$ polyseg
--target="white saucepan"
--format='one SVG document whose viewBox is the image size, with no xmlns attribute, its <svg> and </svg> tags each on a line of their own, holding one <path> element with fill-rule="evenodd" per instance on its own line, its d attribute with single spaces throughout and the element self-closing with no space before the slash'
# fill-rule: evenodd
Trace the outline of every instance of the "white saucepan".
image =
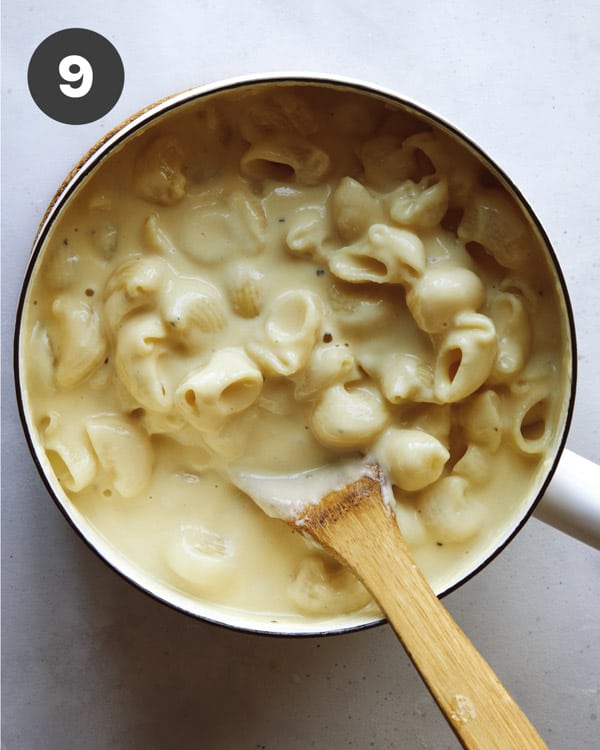
<svg viewBox="0 0 600 750">
<path fill-rule="evenodd" d="M 516 505 L 516 510 L 489 546 L 476 562 L 469 562 L 457 580 L 438 594 L 442 595 L 470 578 L 505 547 L 532 514 L 583 541 L 600 549 L 600 467 L 565 449 L 575 392 L 576 350 L 572 313 L 564 278 L 547 236 L 525 199 L 507 175 L 469 139 L 438 116 L 396 94 L 365 83 L 323 76 L 278 74 L 267 76 L 238 78 L 192 89 L 176 94 L 148 107 L 116 128 L 95 145 L 66 178 L 48 209 L 37 234 L 23 286 L 16 325 L 15 354 L 16 386 L 21 418 L 33 459 L 54 501 L 77 532 L 109 565 L 138 587 L 165 603 L 181 611 L 206 620 L 249 631 L 289 635 L 336 633 L 376 624 L 380 619 L 349 616 L 339 616 L 315 623 L 272 621 L 267 617 L 256 617 L 193 599 L 163 584 L 136 567 L 93 527 L 62 488 L 45 457 L 32 416 L 24 372 L 36 365 L 25 356 L 23 321 L 28 307 L 33 304 L 30 291 L 47 246 L 47 240 L 57 221 L 90 175 L 114 152 L 154 122 L 177 114 L 188 103 L 257 84 L 266 86 L 287 82 L 358 91 L 390 102 L 418 115 L 425 121 L 449 134 L 481 162 L 512 194 L 545 247 L 562 299 L 565 352 L 568 372 L 559 427 L 552 439 L 552 449 L 546 460 L 544 472 L 536 491 L 526 502 Z"/>
</svg>

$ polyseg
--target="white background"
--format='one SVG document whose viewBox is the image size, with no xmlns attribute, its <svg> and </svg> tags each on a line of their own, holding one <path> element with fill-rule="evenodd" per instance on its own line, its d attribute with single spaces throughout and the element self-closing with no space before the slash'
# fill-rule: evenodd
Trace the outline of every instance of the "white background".
<svg viewBox="0 0 600 750">
<path fill-rule="evenodd" d="M 360 748 L 443 749 L 459 746 L 388 627 L 324 639 L 277 639 L 232 632 L 189 619 L 147 598 L 105 567 L 71 530 L 45 492 L 28 453 L 16 411 L 12 373 L 12 340 L 17 299 L 36 226 L 56 188 L 79 157 L 107 130 L 145 104 L 186 87 L 240 74 L 281 70 L 338 73 L 382 84 L 436 111 L 472 137 L 510 174 L 533 206 L 551 238 L 572 294 L 579 342 L 579 389 L 568 447 L 600 462 L 600 350 L 598 292 L 600 281 L 600 5 L 596 1 L 504 0 L 453 1 L 311 0 L 228 2 L 89 0 L 50 2 L 4 0 L 2 36 L 2 571 L 2 750 L 151 750 L 195 748 L 289 750 Z M 484 654 L 553 749 L 570 750 L 596 749 L 600 732 L 600 554 L 533 519 L 504 553 L 474 580 L 444 600 L 458 622 Z M 125 89 L 115 108 L 98 122 L 80 126 L 59 125 L 38 110 L 27 92 L 27 63 L 37 45 L 54 31 L 75 26 L 87 27 L 107 36 L 121 53 L 125 69 Z"/>
</svg>

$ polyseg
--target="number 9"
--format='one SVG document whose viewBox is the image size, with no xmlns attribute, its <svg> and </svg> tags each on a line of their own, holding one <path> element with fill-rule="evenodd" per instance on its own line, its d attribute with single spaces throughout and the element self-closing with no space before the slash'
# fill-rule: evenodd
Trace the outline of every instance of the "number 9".
<svg viewBox="0 0 600 750">
<path fill-rule="evenodd" d="M 60 84 L 60 89 L 63 94 L 71 98 L 80 98 L 86 95 L 91 89 L 93 82 L 93 70 L 91 65 L 87 59 L 79 55 L 67 55 L 60 61 L 58 69 L 62 80 L 70 82 Z"/>
</svg>

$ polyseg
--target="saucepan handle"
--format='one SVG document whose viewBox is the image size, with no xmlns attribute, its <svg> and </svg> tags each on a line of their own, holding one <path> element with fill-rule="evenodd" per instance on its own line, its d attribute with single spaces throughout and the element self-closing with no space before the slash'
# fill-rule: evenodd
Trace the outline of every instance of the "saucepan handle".
<svg viewBox="0 0 600 750">
<path fill-rule="evenodd" d="M 569 450 L 564 450 L 550 484 L 533 514 L 539 519 L 591 546 L 600 549 L 600 465 L 580 456 Z"/>
</svg>

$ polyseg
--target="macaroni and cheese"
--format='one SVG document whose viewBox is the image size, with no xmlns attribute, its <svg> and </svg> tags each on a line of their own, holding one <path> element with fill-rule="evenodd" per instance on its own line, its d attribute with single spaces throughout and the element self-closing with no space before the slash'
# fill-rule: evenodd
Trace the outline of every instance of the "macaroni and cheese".
<svg viewBox="0 0 600 750">
<path fill-rule="evenodd" d="M 535 228 L 497 177 L 451 135 L 412 112 L 365 94 L 300 83 L 241 88 L 198 100 L 152 123 L 103 161 L 71 199 L 47 240 L 28 293 L 23 346 L 29 406 L 50 466 L 65 492 L 90 523 L 141 570 L 189 596 L 252 612 L 316 618 L 351 612 L 378 613 L 369 595 L 353 575 L 281 521 L 268 517 L 231 481 L 232 472 L 288 476 L 291 484 L 313 468 L 355 455 L 375 456 L 391 480 L 399 523 L 417 561 L 436 590 L 444 589 L 510 527 L 510 518 L 536 494 L 561 422 L 570 355 L 559 285 Z"/>
</svg>

